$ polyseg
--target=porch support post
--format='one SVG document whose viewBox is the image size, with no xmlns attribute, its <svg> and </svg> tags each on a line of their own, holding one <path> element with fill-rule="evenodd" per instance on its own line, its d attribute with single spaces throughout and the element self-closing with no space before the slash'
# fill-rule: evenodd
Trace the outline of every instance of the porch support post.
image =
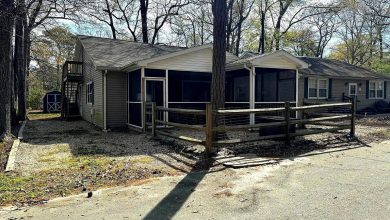
<svg viewBox="0 0 390 220">
<path fill-rule="evenodd" d="M 144 103 L 146 100 L 144 96 L 145 90 L 144 80 L 145 74 L 145 68 L 143 67 L 141 67 L 141 83 L 140 81 L 141 85 L 141 110 L 142 128 L 144 131 L 145 127 L 145 116 L 144 107 Z"/>
<path fill-rule="evenodd" d="M 255 107 L 255 77 L 256 75 L 255 68 L 256 67 L 252 66 L 249 76 L 250 80 L 249 86 L 250 92 L 250 109 L 254 109 Z M 255 114 L 251 113 L 250 116 L 250 124 L 255 124 Z"/>
<path fill-rule="evenodd" d="M 166 73 L 165 77 L 166 75 L 165 84 L 166 84 L 165 87 L 165 107 L 168 108 L 169 108 L 169 87 L 168 89 L 169 81 L 169 71 L 170 70 L 166 69 Z M 168 112 L 165 112 L 164 115 L 165 121 L 168 121 Z"/>
<path fill-rule="evenodd" d="M 296 81 L 295 96 L 296 107 L 299 107 L 299 97 L 300 99 L 299 94 L 299 71 L 297 67 L 296 69 Z M 301 118 L 300 116 L 300 112 L 296 111 L 296 118 Z"/>
</svg>

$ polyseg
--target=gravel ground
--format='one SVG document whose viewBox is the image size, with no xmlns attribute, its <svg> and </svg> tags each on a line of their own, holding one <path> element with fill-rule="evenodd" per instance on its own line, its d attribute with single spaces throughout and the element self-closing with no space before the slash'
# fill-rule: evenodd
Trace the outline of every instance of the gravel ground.
<svg viewBox="0 0 390 220">
<path fill-rule="evenodd" d="M 26 174 L 37 171 L 62 166 L 61 161 L 66 158 L 73 157 L 93 155 L 98 155 L 118 160 L 146 161 L 148 166 L 173 166 L 185 170 L 190 170 L 194 160 L 190 159 L 175 151 L 172 147 L 166 145 L 162 145 L 157 141 L 152 140 L 149 136 L 143 134 L 124 132 L 111 132 L 105 133 L 87 122 L 83 121 L 38 120 L 35 120 L 27 122 L 24 134 L 25 137 L 19 148 L 19 151 L 16 160 L 16 171 Z"/>
<path fill-rule="evenodd" d="M 324 133 L 297 137 L 291 142 L 292 146 L 286 149 L 283 141 L 269 140 L 259 142 L 221 146 L 216 154 L 223 155 L 227 155 L 248 154 L 246 153 L 256 154 L 260 156 L 275 157 L 286 157 L 295 156 L 315 150 L 322 149 L 328 149 L 347 146 L 352 147 L 358 147 L 367 145 L 374 142 L 378 143 L 390 139 L 390 116 L 378 116 L 374 117 L 358 118 L 356 122 L 356 138 L 349 137 L 349 129 L 333 133 Z M 235 132 L 228 131 L 225 135 L 224 139 L 245 139 L 258 137 L 258 132 L 241 131 Z M 204 140 L 205 136 L 204 132 L 187 130 L 172 129 L 168 131 L 177 135 L 181 135 Z M 184 142 L 176 141 L 173 143 L 179 143 L 187 147 L 188 150 L 194 152 L 199 152 L 204 150 L 203 146 L 189 144 Z M 306 126 L 313 129 L 327 128 L 323 126 Z M 348 121 L 339 121 L 334 124 L 346 124 L 351 123 Z"/>
<path fill-rule="evenodd" d="M 227 169 L 216 172 L 193 172 L 182 176 L 162 177 L 138 186 L 121 187 L 97 191 L 92 198 L 86 198 L 85 194 L 64 198 L 55 199 L 42 206 L 0 209 L 0 215 L 5 219 L 105 219 L 241 219 L 353 219 L 361 220 L 374 219 L 389 219 L 390 207 L 389 187 L 390 171 L 390 142 L 341 151 L 315 151 L 310 154 L 283 160 L 280 164 L 238 169 Z"/>
<path fill-rule="evenodd" d="M 55 197 L 74 194 L 89 186 L 91 190 L 107 187 L 132 184 L 132 180 L 142 180 L 157 177 L 177 175 L 204 169 L 207 164 L 202 160 L 204 147 L 170 139 L 154 140 L 144 134 L 128 132 L 113 132 L 105 133 L 85 121 L 70 121 L 50 120 L 39 118 L 39 120 L 32 120 L 27 123 L 24 134 L 25 138 L 21 144 L 16 159 L 16 174 L 0 176 L 0 181 L 7 183 L 5 193 L 0 191 L 0 204 L 12 204 L 14 199 L 18 204 L 35 203 Z M 326 151 L 330 149 L 348 149 L 364 147 L 373 142 L 379 142 L 389 139 L 390 133 L 384 118 L 363 118 L 358 120 L 356 130 L 356 138 L 349 138 L 347 130 L 334 134 L 328 133 L 295 138 L 290 148 L 285 148 L 283 142 L 277 141 L 264 141 L 249 145 L 247 144 L 220 147 L 218 152 L 218 156 L 250 154 L 279 160 L 304 155 L 316 151 Z M 257 136 L 255 132 L 228 133 L 229 138 Z M 170 131 L 183 135 L 204 135 L 201 133 L 191 133 L 180 131 Z M 211 170 L 224 169 L 221 165 L 215 162 Z M 13 199 L 12 195 L 18 193 L 19 198 Z"/>
</svg>

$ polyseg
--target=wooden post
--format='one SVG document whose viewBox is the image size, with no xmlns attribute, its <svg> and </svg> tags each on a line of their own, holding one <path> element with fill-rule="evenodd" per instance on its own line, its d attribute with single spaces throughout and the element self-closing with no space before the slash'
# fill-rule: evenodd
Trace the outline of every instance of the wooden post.
<svg viewBox="0 0 390 220">
<path fill-rule="evenodd" d="M 151 112 L 152 128 L 152 136 L 155 137 L 156 135 L 156 115 L 157 111 L 156 106 L 156 102 L 152 102 Z"/>
<path fill-rule="evenodd" d="M 289 102 L 285 102 L 285 123 L 286 121 L 285 133 L 286 137 L 285 138 L 285 145 L 290 146 L 290 130 L 289 132 L 290 128 L 290 104 Z"/>
<path fill-rule="evenodd" d="M 146 103 L 144 100 L 142 103 L 142 108 L 141 106 L 142 112 L 142 124 L 143 128 L 142 129 L 145 134 L 147 129 L 147 127 L 145 119 L 146 119 Z"/>
<path fill-rule="evenodd" d="M 206 141 L 205 148 L 206 146 L 206 151 L 208 154 L 212 152 L 213 142 L 213 114 L 212 105 L 211 103 L 207 103 L 206 106 L 206 113 L 205 111 L 206 117 Z"/>
<path fill-rule="evenodd" d="M 351 126 L 350 135 L 354 137 L 355 135 L 355 126 L 356 110 L 356 97 L 353 97 L 352 100 L 351 115 Z"/>
</svg>

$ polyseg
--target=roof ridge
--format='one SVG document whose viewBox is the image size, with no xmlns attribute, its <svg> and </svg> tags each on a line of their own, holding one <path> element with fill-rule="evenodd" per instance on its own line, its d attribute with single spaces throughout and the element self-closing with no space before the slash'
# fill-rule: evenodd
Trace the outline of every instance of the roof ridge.
<svg viewBox="0 0 390 220">
<path fill-rule="evenodd" d="M 146 43 L 137 41 L 122 39 L 114 39 L 107 37 L 101 37 L 89 35 L 80 35 L 80 34 L 76 36 L 81 40 L 83 40 L 79 37 L 84 37 L 100 39 L 108 40 L 113 41 L 122 41 L 126 42 L 139 44 L 143 45 L 156 46 L 164 46 L 178 48 L 186 48 L 188 47 L 174 46 L 161 43 L 157 44 Z"/>
</svg>

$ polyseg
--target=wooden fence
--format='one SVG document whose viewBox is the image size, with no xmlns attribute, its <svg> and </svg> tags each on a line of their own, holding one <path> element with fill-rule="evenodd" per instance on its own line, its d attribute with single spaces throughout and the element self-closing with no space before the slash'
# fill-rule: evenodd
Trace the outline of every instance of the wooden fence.
<svg viewBox="0 0 390 220">
<path fill-rule="evenodd" d="M 297 107 L 292 107 L 289 102 L 285 102 L 284 107 L 253 109 L 231 109 L 213 110 L 211 104 L 207 104 L 205 110 L 185 109 L 159 107 L 154 103 L 146 103 L 145 117 L 149 118 L 146 123 L 146 130 L 150 132 L 153 136 L 163 136 L 182 140 L 204 145 L 207 151 L 211 152 L 214 146 L 230 144 L 237 144 L 251 142 L 257 142 L 269 139 L 283 139 L 286 145 L 290 145 L 291 139 L 297 136 L 301 136 L 329 132 L 334 132 L 342 130 L 349 129 L 352 136 L 355 136 L 355 122 L 356 102 L 354 99 L 352 102 L 342 103 L 323 104 Z M 229 132 L 248 131 L 252 132 L 261 130 L 267 128 L 276 128 L 281 128 L 281 132 L 274 134 L 260 135 L 249 138 L 227 138 L 226 135 L 221 135 L 225 138 L 217 138 L 219 134 L 223 134 Z M 225 118 L 241 115 L 247 117 L 252 115 L 257 118 L 255 124 L 237 124 L 225 123 Z M 177 114 L 188 117 L 197 117 L 203 118 L 206 120 L 194 120 L 198 123 L 180 123 L 169 120 L 171 114 Z M 166 130 L 171 128 L 182 130 L 191 130 L 203 134 L 201 138 L 190 135 L 181 135 L 176 132 L 170 132 Z M 257 120 L 262 114 L 271 114 L 278 115 L 284 115 L 271 122 L 262 122 Z M 341 107 L 350 109 L 350 113 L 327 113 L 323 111 L 317 111 Z M 312 125 L 326 127 L 321 129 L 309 129 L 304 127 Z M 303 117 L 299 118 L 290 117 L 299 111 Z M 349 124 L 340 124 L 340 120 L 347 120 Z M 295 131 L 296 127 L 306 128 Z"/>
</svg>

